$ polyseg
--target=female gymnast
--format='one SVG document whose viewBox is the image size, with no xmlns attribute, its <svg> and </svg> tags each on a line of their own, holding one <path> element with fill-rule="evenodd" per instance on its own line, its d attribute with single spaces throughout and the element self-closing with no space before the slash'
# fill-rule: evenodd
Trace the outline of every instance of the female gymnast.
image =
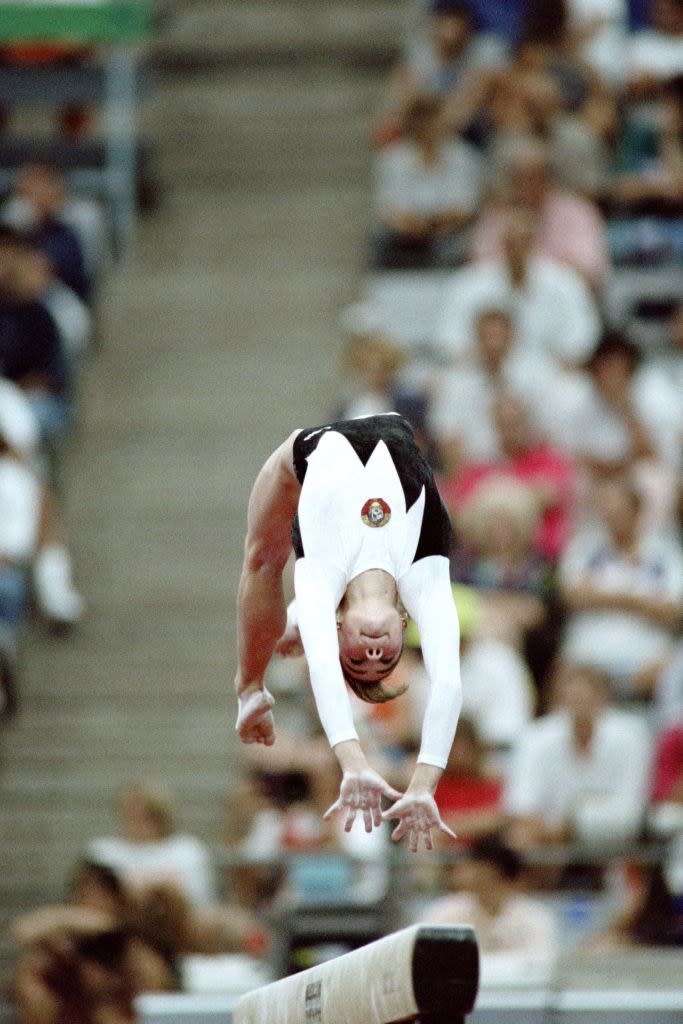
<svg viewBox="0 0 683 1024">
<path fill-rule="evenodd" d="M 337 422 L 295 432 L 273 452 L 259 472 L 249 500 L 244 562 L 238 592 L 238 664 L 235 685 L 238 701 L 237 731 L 243 743 L 274 743 L 273 698 L 264 685 L 264 674 L 272 654 L 305 653 L 319 718 L 343 773 L 339 797 L 325 815 L 346 812 L 345 828 L 348 832 L 360 810 L 368 833 L 384 820 L 399 819 L 391 837 L 397 841 L 407 835 L 410 851 L 417 851 L 421 836 L 426 849 L 432 849 L 432 828 L 455 837 L 442 821 L 433 795 L 447 760 L 460 711 L 459 626 L 449 578 L 450 521 L 437 490 L 431 469 L 416 445 L 408 422 L 395 413 Z M 430 687 L 417 763 L 404 795 L 397 791 L 369 766 L 358 740 L 346 684 L 363 699 L 377 703 L 397 695 L 383 684 L 401 656 L 407 614 L 417 622 Z M 296 557 L 294 573 L 295 602 L 287 611 L 281 578 L 293 548 Z M 382 796 L 394 802 L 382 812 Z"/>
</svg>

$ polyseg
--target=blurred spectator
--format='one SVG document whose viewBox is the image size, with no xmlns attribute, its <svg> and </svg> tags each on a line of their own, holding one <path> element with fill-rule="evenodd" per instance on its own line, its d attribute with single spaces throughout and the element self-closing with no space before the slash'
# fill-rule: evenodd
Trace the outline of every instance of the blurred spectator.
<svg viewBox="0 0 683 1024">
<path fill-rule="evenodd" d="M 436 791 L 435 797 L 444 821 L 456 834 L 460 843 L 468 844 L 480 836 L 495 833 L 502 824 L 502 780 L 487 767 L 488 751 L 473 721 L 465 715 L 461 715 L 447 764 Z"/>
<path fill-rule="evenodd" d="M 407 350 L 387 335 L 370 330 L 366 332 L 355 329 L 348 334 L 342 354 L 342 367 L 346 371 L 348 387 L 343 388 L 349 394 L 334 412 L 333 419 L 346 419 L 397 411 L 409 421 L 422 448 L 427 451 L 430 442 L 426 430 L 427 387 L 413 371 L 415 364 L 411 362 Z"/>
<path fill-rule="evenodd" d="M 62 215 L 67 201 L 66 183 L 59 172 L 42 165 L 32 164 L 24 166 L 19 172 L 15 186 L 14 202 L 1 210 L 1 219 L 15 228 L 46 257 L 54 274 L 82 300 L 86 301 L 90 298 L 91 283 L 86 272 L 82 245 L 78 234 Z"/>
<path fill-rule="evenodd" d="M 208 847 L 197 837 L 176 831 L 172 798 L 162 787 L 137 784 L 121 791 L 118 805 L 121 835 L 91 840 L 86 847 L 86 857 L 111 868 L 122 881 L 133 899 L 142 900 L 160 898 L 170 906 L 186 907 L 185 944 L 187 952 L 208 953 L 241 951 L 261 955 L 265 952 L 268 940 L 263 927 L 248 909 L 235 904 L 218 903 L 213 858 Z"/>
<path fill-rule="evenodd" d="M 511 671 L 515 697 L 516 721 L 529 699 L 525 687 L 530 672 L 534 683 L 541 690 L 556 650 L 557 636 L 554 565 L 534 546 L 541 527 L 541 508 L 532 487 L 510 476 L 500 475 L 481 481 L 455 513 L 456 541 L 451 558 L 451 578 L 475 589 L 484 607 L 478 639 L 488 641 L 485 659 L 481 648 L 475 663 L 486 678 L 495 662 Z M 514 737 L 511 723 L 508 740 Z"/>
<path fill-rule="evenodd" d="M 448 482 L 451 477 L 457 479 L 464 463 L 493 462 L 504 457 L 494 415 L 496 396 L 501 389 L 508 389 L 526 397 L 530 408 L 539 412 L 545 405 L 549 386 L 556 380 L 551 368 L 541 359 L 534 359 L 517 340 L 511 313 L 504 307 L 481 308 L 476 318 L 474 349 L 455 366 L 438 370 L 433 379 L 427 420 L 429 431 L 436 445 L 442 477 L 442 495 L 449 504 Z"/>
<path fill-rule="evenodd" d="M 488 750 L 490 764 L 502 768 L 506 764 L 508 752 L 522 729 L 534 716 L 535 696 L 532 675 L 522 653 L 516 645 L 516 638 L 507 636 L 510 627 L 506 624 L 502 629 L 496 618 L 496 610 L 485 607 L 475 635 L 464 646 L 461 659 L 461 674 L 463 682 L 463 714 L 471 718 Z"/>
<path fill-rule="evenodd" d="M 149 926 L 143 933 L 135 926 L 125 892 L 116 876 L 103 866 L 85 862 L 76 871 L 69 903 L 41 908 L 20 917 L 13 923 L 12 932 L 21 952 L 12 980 L 12 993 L 22 1024 L 102 1024 L 128 1024 L 133 1017 L 133 999 L 142 991 L 161 991 L 178 988 L 174 951 L 159 948 L 149 936 Z"/>
<path fill-rule="evenodd" d="M 655 93 L 661 84 L 681 74 L 683 70 L 683 12 L 679 0 L 649 0 L 649 25 L 633 33 L 628 49 L 627 64 L 627 82 L 630 94 L 634 98 L 648 97 Z"/>
<path fill-rule="evenodd" d="M 652 354 L 641 366 L 637 376 L 647 382 L 646 386 L 652 388 L 655 394 L 667 393 L 671 396 L 667 403 L 670 408 L 676 404 L 676 398 L 683 393 L 683 302 L 678 302 L 673 310 L 667 318 L 664 342 L 660 350 Z M 683 413 L 679 418 L 679 436 L 683 441 Z"/>
<path fill-rule="evenodd" d="M 565 548 L 571 534 L 576 486 L 574 464 L 562 449 L 544 441 L 530 414 L 529 405 L 511 390 L 500 389 L 490 403 L 497 450 L 496 457 L 485 460 L 470 460 L 452 481 L 442 481 L 440 490 L 448 508 L 455 515 L 484 482 L 494 479 L 514 479 L 524 484 L 533 492 L 541 515 L 534 543 L 536 554 L 555 563 Z"/>
<path fill-rule="evenodd" d="M 465 856 L 450 869 L 448 884 L 450 892 L 426 907 L 419 916 L 420 922 L 430 924 L 471 924 L 475 929 L 481 954 L 481 978 L 483 985 L 522 977 L 537 980 L 548 975 L 559 955 L 560 946 L 558 926 L 553 914 L 541 901 L 526 893 L 523 884 L 523 864 L 519 854 L 495 836 L 488 836 L 478 840 L 467 849 Z"/>
<path fill-rule="evenodd" d="M 597 308 L 589 290 L 579 274 L 537 250 L 537 218 L 527 210 L 518 208 L 496 216 L 501 232 L 501 248 L 491 258 L 475 262 L 455 272 L 446 288 L 434 339 L 435 345 L 446 359 L 454 361 L 468 354 L 474 348 L 477 317 L 485 309 L 501 306 L 508 309 L 513 318 L 519 352 L 543 363 L 575 365 L 589 357 L 599 339 L 600 321 Z"/>
<path fill-rule="evenodd" d="M 679 639 L 670 657 L 665 664 L 656 682 L 654 693 L 654 716 L 656 724 L 659 728 L 664 728 L 683 720 L 683 639 Z"/>
<path fill-rule="evenodd" d="M 525 29 L 516 52 L 516 62 L 523 69 L 548 76 L 553 82 L 560 95 L 562 108 L 569 111 L 575 110 L 585 99 L 592 85 L 590 69 L 585 61 L 576 54 L 571 31 L 571 0 L 527 0 L 526 9 Z"/>
<path fill-rule="evenodd" d="M 677 473 L 680 467 L 681 414 L 679 396 L 664 375 L 641 368 L 641 355 L 635 345 L 618 333 L 610 332 L 604 336 L 588 364 L 588 375 L 574 375 L 559 392 L 554 407 L 554 436 L 578 461 L 589 480 L 598 480 L 616 473 L 630 473 L 637 479 L 646 499 L 645 518 L 661 529 L 673 513 Z"/>
<path fill-rule="evenodd" d="M 455 518 L 456 544 L 451 560 L 451 572 L 453 580 L 475 588 L 487 606 L 495 610 L 502 621 L 505 640 L 520 643 L 528 632 L 543 625 L 547 615 L 546 603 L 551 595 L 552 580 L 550 564 L 536 553 L 533 543 L 540 521 L 539 507 L 533 492 L 527 485 L 511 478 L 501 478 L 484 481 L 460 508 Z"/>
<path fill-rule="evenodd" d="M 608 926 L 590 939 L 584 946 L 585 951 L 592 954 L 642 947 L 664 947 L 681 944 L 683 932 L 673 893 L 668 883 L 665 868 L 661 863 L 645 864 L 633 860 L 622 864 L 620 869 L 623 877 L 622 887 L 622 904 Z"/>
<path fill-rule="evenodd" d="M 84 600 L 74 587 L 72 563 L 57 494 L 46 481 L 41 456 L 38 424 L 26 395 L 12 382 L 0 377 L 0 501 L 4 510 L 0 520 L 0 562 L 5 580 L 13 576 L 15 583 L 9 587 L 14 595 L 14 614 L 9 614 L 10 651 L 16 652 L 17 635 L 27 608 L 29 573 L 32 568 L 33 597 L 39 612 L 50 624 L 60 627 L 74 625 L 84 614 Z M 8 608 L 3 604 L 2 620 L 8 625 Z M 0 647 L 7 656 L 8 650 L 0 640 Z"/>
<path fill-rule="evenodd" d="M 534 707 L 533 680 L 520 650 L 518 631 L 506 616 L 506 607 L 498 608 L 490 593 L 480 594 L 473 588 L 458 583 L 451 585 L 460 623 L 461 649 L 461 672 L 463 684 L 463 716 L 470 719 L 488 753 L 487 765 L 498 771 L 505 758 L 506 752 L 524 724 L 533 717 Z M 415 713 L 419 728 L 427 691 L 420 684 L 420 671 L 415 672 L 409 660 L 406 670 L 411 678 L 411 688 L 407 694 L 422 699 L 422 704 Z M 418 650 L 420 645 L 419 631 L 411 619 L 406 632 L 404 654 L 399 668 L 403 669 L 403 661 L 412 649 Z M 399 777 L 394 780 L 398 788 L 405 782 Z"/>
<path fill-rule="evenodd" d="M 663 728 L 656 737 L 651 796 L 651 806 L 648 818 L 649 828 L 655 833 L 661 835 L 670 835 L 683 830 L 683 716 L 679 721 Z"/>
<path fill-rule="evenodd" d="M 53 491 L 42 482 L 35 471 L 12 446 L 14 432 L 10 429 L 6 436 L 0 417 L 0 623 L 2 627 L 0 646 L 7 660 L 3 668 L 9 674 L 16 656 L 20 632 L 25 624 L 28 608 L 30 575 L 32 569 L 33 591 L 38 609 L 50 623 L 60 626 L 74 625 L 83 613 L 83 600 L 73 586 L 71 558 L 64 539 L 60 517 Z M 8 692 L 12 682 L 9 677 L 5 681 Z"/>
<path fill-rule="evenodd" d="M 554 117 L 547 131 L 548 153 L 554 176 L 559 186 L 596 204 L 603 212 L 610 211 L 611 180 L 614 172 L 620 129 L 620 111 L 615 95 L 605 90 L 596 90 L 572 113 L 563 112 Z M 612 259 L 616 262 L 613 241 L 611 216 L 606 223 Z"/>
<path fill-rule="evenodd" d="M 76 282 L 83 282 L 86 291 L 82 294 L 77 287 L 73 289 L 83 298 L 91 299 L 93 286 L 108 262 L 109 246 L 103 210 L 97 201 L 70 193 L 64 176 L 55 168 L 45 165 L 30 164 L 23 167 L 18 174 L 12 191 L 0 209 L 0 221 L 29 237 L 35 237 L 39 244 L 42 234 L 49 235 L 44 224 L 51 225 L 56 238 L 58 254 L 62 250 Z"/>
<path fill-rule="evenodd" d="M 19 511 L 15 518 L 21 525 L 23 497 L 27 492 L 22 485 L 23 476 L 14 474 L 12 464 L 15 460 L 10 458 L 7 473 L 3 473 L 7 453 L 34 450 L 37 439 L 37 425 L 20 391 L 10 382 L 0 378 L 0 508 L 5 507 L 0 517 L 0 718 L 13 715 L 17 709 L 17 698 L 15 675 L 20 633 L 27 605 L 28 593 L 26 573 L 7 556 L 7 548 L 12 548 L 12 536 L 16 528 L 12 512 L 15 492 L 19 493 Z"/>
<path fill-rule="evenodd" d="M 325 820 L 324 813 L 337 796 L 338 768 L 322 744 L 290 742 L 282 746 L 278 735 L 275 770 L 252 767 L 233 791 L 224 828 L 223 843 L 228 853 L 227 869 L 232 891 L 242 907 L 267 914 L 278 904 L 321 899 L 337 902 L 374 902 L 384 895 L 387 882 L 386 837 L 380 829 L 368 834 L 361 830 L 347 834 L 337 820 Z"/>
<path fill-rule="evenodd" d="M 485 96 L 491 71 L 502 63 L 505 53 L 503 42 L 492 35 L 477 34 L 469 5 L 461 0 L 432 0 L 424 24 L 411 34 L 406 52 L 393 70 L 389 84 L 388 94 L 375 126 L 374 135 L 377 144 L 384 145 L 403 134 L 408 106 L 417 94 L 428 92 L 441 97 L 447 104 L 447 121 L 453 130 L 461 130 L 469 124 Z"/>
<path fill-rule="evenodd" d="M 39 424 L 43 441 L 53 442 L 66 432 L 71 420 L 70 386 L 65 349 L 57 323 L 44 301 L 50 282 L 49 270 L 44 260 L 20 239 L 5 229 L 0 235 L 0 370 L 3 376 L 16 383 L 26 395 Z"/>
<path fill-rule="evenodd" d="M 40 439 L 38 425 L 29 403 L 22 391 L 16 384 L 0 376 L 0 432 L 7 446 L 29 463 L 34 463 L 38 455 Z"/>
<path fill-rule="evenodd" d="M 380 229 L 375 245 L 375 264 L 385 268 L 433 267 L 463 262 L 466 252 L 465 229 L 473 219 L 480 198 L 483 172 L 481 158 L 476 149 L 461 138 L 449 135 L 443 117 L 443 104 L 437 96 L 423 95 L 414 97 L 406 110 L 404 132 L 401 139 L 382 149 L 375 158 L 375 197 Z"/>
<path fill-rule="evenodd" d="M 610 254 L 605 222 L 598 208 L 588 200 L 559 187 L 550 170 L 548 149 L 540 139 L 518 137 L 509 144 L 504 161 L 500 196 L 485 206 L 474 232 L 472 247 L 474 259 L 500 259 L 505 252 L 506 216 L 509 208 L 521 208 L 532 212 L 538 219 L 538 229 L 535 241 L 539 254 L 572 268 L 580 274 L 593 290 L 600 291 L 610 273 Z"/>
<path fill-rule="evenodd" d="M 594 842 L 636 839 L 643 824 L 650 777 L 650 736 L 645 720 L 636 714 L 616 709 L 610 704 L 608 679 L 594 669 L 565 664 L 557 674 L 554 708 L 524 729 L 514 749 L 504 799 L 504 806 L 509 818 L 507 833 L 510 842 L 519 849 L 578 840 Z"/>
<path fill-rule="evenodd" d="M 34 475 L 11 455 L 5 441 L 0 435 L 0 714 L 9 716 L 15 713 L 18 701 L 15 678 L 20 639 L 26 620 L 29 596 L 29 579 L 24 564 L 36 547 L 40 512 L 40 487 Z"/>
<path fill-rule="evenodd" d="M 49 258 L 31 241 L 29 236 L 3 225 L 0 229 L 0 260 L 3 265 L 4 276 L 9 280 L 18 282 L 28 289 L 28 295 L 40 303 L 49 314 L 57 330 L 64 363 L 64 370 L 71 386 L 80 358 L 86 350 L 90 340 L 92 316 L 85 302 L 57 276 Z"/>
<path fill-rule="evenodd" d="M 506 183 L 507 168 L 506 164 L 509 148 L 519 144 L 520 138 L 550 139 L 556 122 L 563 113 L 563 98 L 558 84 L 543 66 L 529 66 L 519 56 L 500 71 L 491 85 L 481 120 L 481 144 L 485 150 L 489 187 L 494 194 L 500 192 Z"/>
<path fill-rule="evenodd" d="M 646 119 L 642 116 L 636 123 L 634 116 L 627 120 L 619 142 L 616 167 L 610 190 L 610 199 L 615 209 L 619 212 L 656 214 L 661 217 L 680 217 L 683 192 L 683 146 L 681 142 L 681 133 L 683 121 L 682 103 L 683 81 L 683 37 L 681 41 L 681 68 L 678 75 L 663 86 L 655 108 Z M 675 255 L 681 256 L 680 243 L 678 250 Z"/>
<path fill-rule="evenodd" d="M 210 852 L 203 842 L 194 836 L 181 833 L 176 829 L 172 797 L 163 787 L 137 784 L 123 789 L 118 798 L 119 835 L 91 840 L 85 850 L 88 858 L 114 869 L 129 888 L 142 887 L 154 882 L 171 882 L 181 890 L 194 906 L 206 906 L 215 899 L 216 893 Z"/>
<path fill-rule="evenodd" d="M 230 890 L 241 905 L 255 913 L 267 912 L 274 902 L 284 880 L 281 845 L 284 808 L 289 797 L 295 798 L 305 790 L 305 780 L 300 772 L 284 773 L 276 770 L 272 774 L 250 764 L 237 778 L 229 793 L 219 840 L 229 856 L 225 871 Z"/>
<path fill-rule="evenodd" d="M 628 45 L 628 6 L 626 0 L 567 0 L 569 37 L 570 45 L 580 60 L 585 61 L 607 85 L 613 88 L 621 88 L 625 75 L 625 58 Z"/>
<path fill-rule="evenodd" d="M 561 648 L 567 658 L 606 672 L 612 679 L 615 691 L 628 698 L 650 698 L 663 663 L 671 654 L 681 620 L 683 591 L 683 552 L 675 537 L 644 533 L 639 527 L 642 501 L 639 491 L 626 479 L 616 478 L 603 482 L 597 492 L 598 529 L 587 528 L 579 532 L 565 554 L 560 567 L 561 595 L 569 613 Z"/>
</svg>

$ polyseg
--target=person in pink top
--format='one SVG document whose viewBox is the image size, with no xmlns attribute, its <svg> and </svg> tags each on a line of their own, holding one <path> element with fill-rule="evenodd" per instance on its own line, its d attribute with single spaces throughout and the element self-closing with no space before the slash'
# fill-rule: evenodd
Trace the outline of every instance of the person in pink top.
<svg viewBox="0 0 683 1024">
<path fill-rule="evenodd" d="M 492 413 L 501 453 L 500 459 L 488 461 L 473 461 L 466 465 L 454 480 L 440 482 L 441 493 L 448 507 L 453 510 L 462 507 L 484 482 L 496 477 L 511 477 L 529 487 L 536 497 L 542 512 L 534 542 L 534 548 L 538 554 L 552 562 L 556 562 L 570 538 L 576 483 L 576 471 L 574 463 L 561 449 L 547 443 L 535 429 L 527 406 L 522 398 L 509 390 L 501 389 L 494 398 Z"/>
<path fill-rule="evenodd" d="M 500 258 L 503 252 L 503 240 L 508 213 L 512 209 L 527 208 L 538 216 L 537 250 L 541 255 L 575 268 L 595 291 L 600 291 L 610 274 L 610 257 L 605 223 L 599 210 L 591 201 L 562 188 L 554 182 L 549 166 L 547 151 L 543 141 L 533 138 L 520 138 L 511 146 L 505 161 L 502 190 L 483 210 L 473 235 L 472 252 L 474 260 Z"/>
</svg>

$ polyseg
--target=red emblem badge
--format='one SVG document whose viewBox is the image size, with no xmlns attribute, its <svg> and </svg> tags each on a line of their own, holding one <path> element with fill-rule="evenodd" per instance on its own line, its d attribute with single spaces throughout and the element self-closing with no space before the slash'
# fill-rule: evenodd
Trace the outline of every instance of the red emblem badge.
<svg viewBox="0 0 683 1024">
<path fill-rule="evenodd" d="M 385 526 L 389 521 L 391 517 L 391 510 L 388 504 L 382 498 L 373 498 L 366 501 L 361 510 L 361 516 L 364 523 L 369 527 L 376 528 Z"/>
</svg>

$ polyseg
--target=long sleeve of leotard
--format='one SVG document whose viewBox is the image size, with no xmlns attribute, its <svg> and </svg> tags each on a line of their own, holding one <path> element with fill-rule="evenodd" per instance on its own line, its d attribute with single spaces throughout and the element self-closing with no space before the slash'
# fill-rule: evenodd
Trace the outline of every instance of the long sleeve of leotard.
<svg viewBox="0 0 683 1024">
<path fill-rule="evenodd" d="M 344 591 L 344 577 L 333 566 L 305 557 L 296 561 L 294 577 L 298 626 L 308 665 L 312 688 L 321 724 L 332 747 L 342 742 L 358 738 L 353 719 L 349 697 L 339 661 L 336 622 L 336 610 Z"/>
<path fill-rule="evenodd" d="M 432 555 L 416 561 L 399 581 L 399 592 L 406 609 L 417 624 L 420 634 L 423 658 L 430 684 L 429 696 L 423 722 L 421 744 L 418 761 L 444 768 L 450 752 L 462 703 L 459 654 L 459 623 L 451 588 L 448 559 L 439 555 Z"/>
</svg>

